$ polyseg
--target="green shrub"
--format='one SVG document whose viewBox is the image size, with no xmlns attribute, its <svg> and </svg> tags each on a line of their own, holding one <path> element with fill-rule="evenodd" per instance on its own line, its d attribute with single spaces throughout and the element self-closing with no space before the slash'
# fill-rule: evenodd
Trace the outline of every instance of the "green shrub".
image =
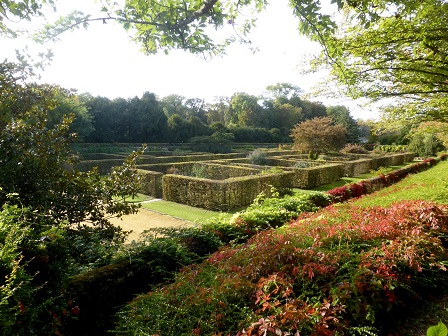
<svg viewBox="0 0 448 336">
<path fill-rule="evenodd" d="M 189 227 L 181 228 L 155 228 L 145 231 L 143 237 L 148 235 L 153 236 L 170 238 L 179 243 L 189 251 L 198 257 L 203 257 L 218 250 L 219 247 L 223 245 L 223 243 L 217 235 L 212 231 L 206 230 L 202 227 L 194 228 Z"/>
<path fill-rule="evenodd" d="M 204 178 L 208 178 L 207 173 L 207 168 L 205 165 L 195 164 L 194 164 L 191 171 L 191 176 L 193 177 Z"/>
<path fill-rule="evenodd" d="M 257 165 L 266 165 L 267 163 L 267 154 L 261 149 L 256 149 L 248 154 L 247 157 L 250 163 Z"/>
<path fill-rule="evenodd" d="M 112 328 L 113 316 L 116 312 L 117 307 L 131 300 L 136 294 L 146 292 L 156 285 L 172 279 L 174 273 L 185 266 L 199 261 L 197 254 L 190 251 L 177 240 L 169 237 L 156 237 L 152 235 L 147 235 L 137 243 L 133 243 L 116 256 L 114 263 L 84 273 L 73 278 L 68 286 L 67 294 L 73 302 L 77 303 L 80 313 L 76 321 L 67 325 L 67 335 L 95 335 L 104 334 L 105 330 Z"/>
<path fill-rule="evenodd" d="M 71 274 L 70 266 L 71 262 L 64 225 L 57 226 L 45 217 L 40 217 L 28 209 L 4 204 L 0 213 L 0 331 L 0 335 L 50 335 L 62 331 L 62 321 L 73 317 L 63 294 L 66 282 Z"/>
<path fill-rule="evenodd" d="M 404 152 L 409 150 L 407 145 L 379 145 L 374 147 L 374 153 L 377 154 L 381 154 L 381 152 Z"/>
<path fill-rule="evenodd" d="M 295 196 L 286 196 L 282 198 L 275 197 L 269 198 L 265 198 L 261 195 L 245 210 L 236 214 L 232 217 L 231 223 L 242 228 L 247 232 L 254 234 L 258 232 L 283 225 L 291 220 L 297 218 L 302 212 L 315 212 L 320 208 L 315 204 L 330 204 L 329 197 L 317 192 L 312 194 L 306 194 Z"/>
<path fill-rule="evenodd" d="M 346 154 L 350 153 L 357 154 L 369 154 L 369 151 L 364 148 L 361 144 L 347 144 L 339 151 L 342 153 Z"/>
<path fill-rule="evenodd" d="M 319 156 L 319 152 L 315 151 L 317 152 L 313 151 L 309 151 L 308 156 L 308 160 L 312 161 L 317 160 Z"/>
<path fill-rule="evenodd" d="M 201 229 L 207 232 L 213 233 L 215 235 L 225 244 L 234 244 L 243 243 L 247 241 L 250 237 L 250 233 L 246 231 L 244 227 L 233 225 L 227 216 L 222 215 L 210 219 L 201 225 Z"/>
<path fill-rule="evenodd" d="M 425 157 L 436 156 L 438 152 L 444 149 L 443 145 L 436 135 L 432 134 L 428 134 L 424 135 L 425 134 L 416 133 L 412 138 L 408 146 L 408 150 L 415 153 L 421 157 Z"/>
<path fill-rule="evenodd" d="M 206 262 L 183 270 L 172 284 L 137 298 L 120 312 L 117 332 L 123 334 L 161 334 L 165 335 L 224 334 L 260 334 L 267 330 L 271 334 L 342 335 L 374 335 L 376 330 L 392 322 L 405 306 L 419 295 L 426 295 L 445 283 L 446 250 L 442 240 L 448 232 L 448 208 L 421 201 L 397 203 L 390 208 L 377 207 L 364 209 L 347 206 L 330 207 L 319 213 L 309 215 L 278 230 L 269 230 L 254 236 L 247 244 L 222 249 L 209 257 Z"/>
<path fill-rule="evenodd" d="M 195 137 L 190 140 L 191 149 L 195 151 L 201 152 L 222 153 L 228 153 L 232 152 L 232 148 L 234 136 L 230 133 L 226 133 L 218 131 L 209 136 L 201 136 Z"/>
<path fill-rule="evenodd" d="M 298 161 L 294 163 L 293 167 L 296 168 L 308 168 L 309 166 L 309 162 L 303 161 Z"/>
</svg>

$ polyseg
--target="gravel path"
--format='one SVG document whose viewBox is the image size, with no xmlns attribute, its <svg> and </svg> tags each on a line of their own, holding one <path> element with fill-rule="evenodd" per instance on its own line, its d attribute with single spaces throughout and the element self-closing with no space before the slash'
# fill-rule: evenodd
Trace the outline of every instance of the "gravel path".
<svg viewBox="0 0 448 336">
<path fill-rule="evenodd" d="M 134 231 L 130 234 L 129 239 L 130 241 L 137 240 L 139 234 L 145 230 L 156 227 L 170 227 L 191 226 L 195 225 L 191 222 L 172 217 L 168 215 L 163 214 L 146 209 L 140 208 L 138 213 L 124 216 L 120 219 L 115 218 L 110 220 L 113 224 L 121 227 L 127 231 Z"/>
</svg>

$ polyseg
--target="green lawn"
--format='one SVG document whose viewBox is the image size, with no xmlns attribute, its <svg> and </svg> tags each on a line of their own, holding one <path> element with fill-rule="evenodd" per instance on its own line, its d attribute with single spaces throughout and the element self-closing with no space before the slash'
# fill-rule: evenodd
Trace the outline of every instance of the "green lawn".
<svg viewBox="0 0 448 336">
<path fill-rule="evenodd" d="M 326 191 L 349 184 L 354 183 L 377 176 L 381 174 L 386 174 L 390 172 L 410 165 L 415 163 L 405 163 L 401 165 L 386 167 L 388 168 L 381 167 L 377 170 L 354 177 L 344 177 L 339 180 L 332 183 L 317 187 L 309 190 L 294 188 L 293 191 L 294 194 L 307 193 L 314 191 Z"/>
<path fill-rule="evenodd" d="M 194 222 L 199 221 L 203 221 L 216 216 L 223 214 L 221 212 L 217 212 L 193 207 L 186 205 L 181 204 L 162 200 L 148 203 L 143 203 L 142 206 L 147 209 L 152 210 L 189 221 Z M 228 215 L 231 216 L 230 212 Z"/>
<path fill-rule="evenodd" d="M 434 201 L 439 203 L 448 204 L 448 161 L 442 161 L 435 166 L 423 172 L 416 174 L 410 176 L 398 183 L 387 188 L 380 190 L 374 194 L 365 196 L 360 199 L 355 201 L 357 205 L 366 206 L 371 206 L 375 205 L 386 206 L 394 202 L 402 200 L 423 200 Z"/>
<path fill-rule="evenodd" d="M 153 199 L 152 197 L 142 194 L 138 193 L 135 197 L 129 197 L 126 199 L 128 202 L 137 203 L 147 201 Z"/>
</svg>

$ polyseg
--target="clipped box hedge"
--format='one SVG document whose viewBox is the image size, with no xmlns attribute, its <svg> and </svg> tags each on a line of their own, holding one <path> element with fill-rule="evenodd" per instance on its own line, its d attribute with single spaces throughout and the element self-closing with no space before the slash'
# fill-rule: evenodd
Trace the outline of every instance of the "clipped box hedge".
<svg viewBox="0 0 448 336">
<path fill-rule="evenodd" d="M 293 174 L 292 187 L 303 189 L 310 189 L 322 185 L 334 182 L 338 180 L 344 176 L 344 165 L 339 163 L 331 163 L 314 167 L 304 168 L 293 168 Z"/>
<path fill-rule="evenodd" d="M 81 161 L 67 168 L 69 169 L 73 169 L 81 171 L 89 171 L 95 168 L 98 168 L 99 173 L 102 174 L 108 174 L 111 170 L 113 167 L 120 166 L 122 165 L 125 159 L 124 158 L 122 159 L 115 159 L 99 160 L 95 160 Z"/>
<path fill-rule="evenodd" d="M 246 176 L 235 178 L 230 178 L 222 181 L 169 174 L 163 176 L 163 198 L 166 200 L 212 210 L 226 210 L 234 208 L 246 206 L 252 203 L 255 198 L 262 192 L 269 194 L 272 187 L 280 191 L 291 186 L 294 172 L 285 172 L 277 174 L 262 174 L 254 176 Z"/>
<path fill-rule="evenodd" d="M 381 167 L 387 167 L 392 166 L 399 165 L 404 163 L 413 161 L 414 157 L 414 153 L 399 153 L 380 157 L 373 156 L 375 157 L 360 154 L 352 157 L 358 159 L 351 161 L 342 161 L 344 168 L 344 175 L 352 177 L 355 176 L 370 172 L 371 170 L 375 170 Z M 342 162 L 340 161 L 332 161 L 335 162 Z"/>
<path fill-rule="evenodd" d="M 193 173 L 194 168 L 202 170 L 205 177 L 212 179 L 219 179 L 219 180 L 236 177 L 259 174 L 260 170 L 254 167 L 247 167 L 235 165 L 224 165 L 220 163 L 216 163 L 213 161 L 209 162 L 205 161 L 206 162 L 185 162 L 177 163 L 155 164 L 138 165 L 137 168 L 144 170 L 149 170 L 161 173 L 166 174 L 172 169 L 178 170 L 180 175 L 191 176 Z"/>
<path fill-rule="evenodd" d="M 356 176 L 383 167 L 400 164 L 413 160 L 413 153 L 403 153 L 389 154 L 385 156 L 356 154 L 342 155 L 335 155 L 330 158 L 336 161 L 307 161 L 307 154 L 300 154 L 294 150 L 265 150 L 268 166 L 251 165 L 245 153 L 217 154 L 198 154 L 178 156 L 159 157 L 148 155 L 144 155 L 137 166 L 142 181 L 141 192 L 151 196 L 189 205 L 216 210 L 224 210 L 249 205 L 260 192 L 269 192 L 272 186 L 280 190 L 291 188 L 309 189 L 322 185 L 334 182 L 345 176 Z M 75 165 L 76 169 L 85 171 L 97 167 L 100 173 L 105 174 L 109 173 L 111 168 L 122 164 L 125 156 L 107 155 L 97 157 L 107 157 L 107 160 L 95 160 L 83 161 Z M 281 167 L 286 173 L 266 174 L 259 174 L 274 167 Z M 171 167 L 183 175 L 169 175 Z M 296 167 L 298 161 L 304 162 L 304 167 Z"/>
<path fill-rule="evenodd" d="M 136 169 L 140 177 L 141 183 L 141 187 L 139 191 L 144 194 L 150 196 L 158 198 L 162 198 L 162 180 L 163 174 L 159 172 L 143 170 L 141 169 Z"/>
<path fill-rule="evenodd" d="M 172 156 L 154 157 L 147 161 L 141 161 L 144 163 L 165 163 L 188 162 L 207 161 L 212 160 L 223 159 L 242 158 L 247 155 L 244 153 L 232 153 L 228 154 L 196 154 L 186 155 Z"/>
<path fill-rule="evenodd" d="M 81 156 L 83 160 L 103 160 L 120 159 L 124 161 L 124 159 L 129 155 L 122 154 L 102 153 L 82 153 Z"/>
</svg>

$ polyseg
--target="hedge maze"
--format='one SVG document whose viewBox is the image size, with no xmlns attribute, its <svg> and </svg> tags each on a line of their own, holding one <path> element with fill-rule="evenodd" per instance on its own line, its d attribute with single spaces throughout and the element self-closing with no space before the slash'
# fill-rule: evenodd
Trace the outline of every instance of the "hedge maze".
<svg viewBox="0 0 448 336">
<path fill-rule="evenodd" d="M 325 156 L 325 160 L 309 161 L 307 155 L 301 154 L 294 150 L 265 149 L 266 165 L 262 166 L 251 164 L 247 158 L 247 152 L 224 154 L 202 154 L 198 153 L 179 156 L 165 156 L 143 155 L 137 168 L 142 180 L 141 193 L 166 200 L 212 210 L 225 210 L 249 205 L 257 195 L 263 192 L 269 195 L 273 187 L 280 192 L 293 188 L 310 189 L 314 187 L 336 181 L 345 176 L 356 176 L 383 167 L 393 166 L 412 161 L 414 157 L 414 153 L 384 153 L 384 155 L 365 154 L 331 155 Z M 123 162 L 125 155 L 113 154 L 90 154 L 75 166 L 80 170 L 87 170 L 97 166 L 100 172 L 107 173 L 113 166 L 117 166 Z"/>
</svg>

